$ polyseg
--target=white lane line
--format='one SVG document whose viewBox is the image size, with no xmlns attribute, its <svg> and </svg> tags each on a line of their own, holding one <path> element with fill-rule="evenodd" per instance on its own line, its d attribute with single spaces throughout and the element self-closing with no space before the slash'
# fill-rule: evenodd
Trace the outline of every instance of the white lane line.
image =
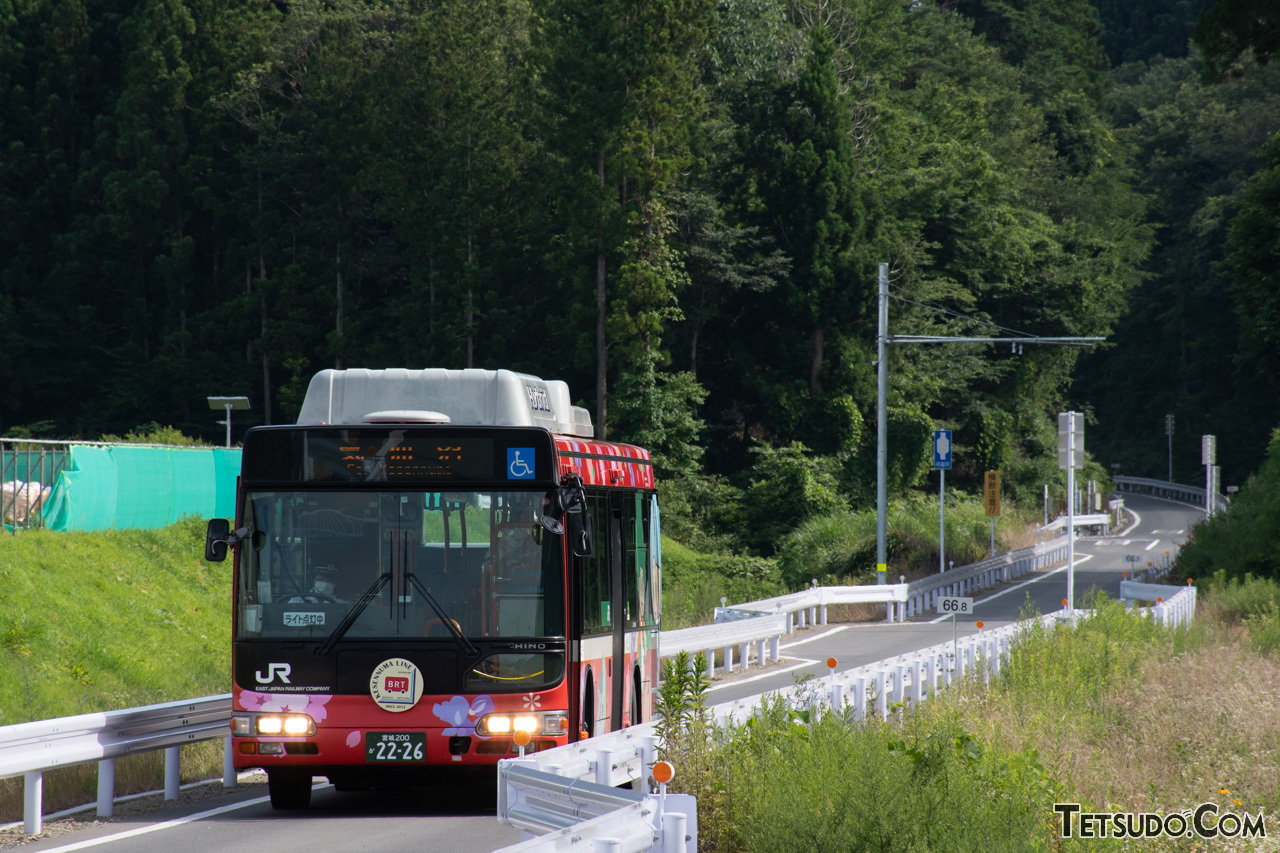
<svg viewBox="0 0 1280 853">
<path fill-rule="evenodd" d="M 1141 522 L 1141 516 L 1135 511 L 1129 507 L 1125 507 L 1125 510 L 1134 516 L 1134 522 L 1129 527 L 1117 534 L 1119 536 L 1125 536 L 1131 533 Z"/>
<path fill-rule="evenodd" d="M 197 813 L 183 817 L 122 832 L 48 849 L 43 853 L 68 853 L 139 836 L 175 827 L 192 822 L 268 802 L 270 796 L 262 796 Z M 328 782 L 314 786 L 318 788 L 330 787 Z"/>
<path fill-rule="evenodd" d="M 975 607 L 1020 589 L 1026 586 L 1048 578 L 1067 569 L 1067 566 L 1062 566 L 1038 577 L 1034 578 L 992 595 L 975 601 Z M 1090 559 L 1094 556 L 1087 554 L 1077 555 L 1075 562 L 1076 567 Z M 953 618 L 949 615 L 944 615 L 932 620 L 927 624 L 935 624 Z"/>
<path fill-rule="evenodd" d="M 728 687 L 732 687 L 757 681 L 794 670 L 805 666 L 814 665 L 818 661 L 795 658 L 786 658 L 790 660 L 801 660 L 797 664 L 781 669 L 770 669 L 759 675 L 743 679 L 736 679 L 711 686 L 707 691 L 711 692 Z"/>
<path fill-rule="evenodd" d="M 831 635 L 846 630 L 850 626 L 842 625 L 808 638 L 785 644 L 780 645 L 780 649 L 788 649 L 830 636 Z"/>
<path fill-rule="evenodd" d="M 1127 546 L 1131 544 L 1132 540 L 1128 539 L 1124 539 L 1121 544 L 1124 546 Z"/>
<path fill-rule="evenodd" d="M 1154 539 L 1144 550 L 1148 551 L 1153 549 L 1159 543 L 1160 539 Z"/>
</svg>

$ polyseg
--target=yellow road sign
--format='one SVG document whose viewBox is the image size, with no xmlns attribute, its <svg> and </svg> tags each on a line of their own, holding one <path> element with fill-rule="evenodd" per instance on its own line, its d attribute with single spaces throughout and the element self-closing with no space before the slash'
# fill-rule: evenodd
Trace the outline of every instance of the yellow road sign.
<svg viewBox="0 0 1280 853">
<path fill-rule="evenodd" d="M 1000 476 L 999 471 L 986 471 L 984 485 L 984 497 L 985 515 L 991 517 L 1001 515 L 1000 500 Z"/>
</svg>

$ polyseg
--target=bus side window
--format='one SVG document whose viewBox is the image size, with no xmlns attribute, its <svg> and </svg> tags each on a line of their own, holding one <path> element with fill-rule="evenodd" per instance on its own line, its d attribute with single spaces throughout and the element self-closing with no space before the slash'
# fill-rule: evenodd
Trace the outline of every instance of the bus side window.
<svg viewBox="0 0 1280 853">
<path fill-rule="evenodd" d="M 603 529 L 608 517 L 606 502 L 598 496 L 587 495 L 587 509 L 593 524 L 593 535 L 597 545 L 594 556 L 579 558 L 582 572 L 582 608 L 584 633 L 591 633 L 611 626 L 609 601 L 610 597 L 607 550 L 602 544 L 606 542 Z"/>
<path fill-rule="evenodd" d="M 625 620 L 627 627 L 634 627 L 642 623 L 642 614 L 640 606 L 640 589 L 646 568 L 645 537 L 643 526 L 642 495 L 638 493 L 624 498 L 623 521 L 623 552 L 622 569 L 624 577 Z"/>
</svg>

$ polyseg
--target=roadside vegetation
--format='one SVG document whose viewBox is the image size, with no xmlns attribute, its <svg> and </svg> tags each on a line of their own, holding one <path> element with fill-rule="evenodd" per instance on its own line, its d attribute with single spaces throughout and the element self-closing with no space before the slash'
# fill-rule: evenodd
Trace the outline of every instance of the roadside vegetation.
<svg viewBox="0 0 1280 853">
<path fill-rule="evenodd" d="M 228 692 L 230 669 L 230 564 L 202 561 L 203 521 L 189 518 L 163 529 L 83 533 L 34 530 L 0 536 L 0 725 L 123 708 Z M 46 812 L 94 800 L 97 768 L 89 765 L 48 773 L 45 780 Z M 121 760 L 117 766 L 117 791 L 122 794 L 163 787 L 163 754 L 158 752 Z M 182 781 L 220 776 L 222 743 L 183 747 Z M 0 780 L 0 823 L 22 819 L 22 779 Z"/>
<path fill-rule="evenodd" d="M 1228 509 L 1194 525 L 1191 530 L 1190 541 L 1179 552 L 1175 570 L 1181 577 L 1206 578 L 1221 573 L 1226 577 L 1241 580 L 1248 575 L 1280 581 L 1280 430 L 1273 430 L 1262 466 L 1242 485 Z"/>
<path fill-rule="evenodd" d="M 1274 733 L 1280 729 L 1280 585 L 1255 579 L 1246 583 L 1215 581 L 1204 588 L 1196 622 L 1190 628 L 1164 629 L 1104 598 L 1093 601 L 1097 615 L 1077 626 L 1030 630 L 1001 674 L 986 686 L 973 679 L 918 708 L 899 706 L 890 721 L 853 722 L 847 715 L 771 702 L 747 724 L 715 730 L 697 710 L 705 704 L 696 676 L 675 677 L 663 702 L 684 720 L 664 732 L 666 756 L 677 765 L 674 788 L 698 796 L 701 851 L 868 850 L 1197 850 L 1204 842 L 1181 839 L 1126 843 L 1059 839 L 1054 802 L 1080 802 L 1086 811 L 1172 813 L 1211 801 L 1224 811 L 1275 814 L 1280 807 L 1280 754 Z"/>
</svg>

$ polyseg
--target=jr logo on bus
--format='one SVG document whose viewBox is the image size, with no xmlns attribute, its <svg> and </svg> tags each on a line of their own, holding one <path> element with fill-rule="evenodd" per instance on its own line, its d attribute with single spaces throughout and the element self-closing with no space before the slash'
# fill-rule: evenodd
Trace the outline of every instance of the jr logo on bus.
<svg viewBox="0 0 1280 853">
<path fill-rule="evenodd" d="M 507 465 L 508 479 L 522 480 L 535 478 L 534 461 L 534 447 L 508 447 L 507 452 Z"/>
<path fill-rule="evenodd" d="M 410 687 L 410 679 L 406 677 L 386 677 L 384 681 L 384 690 L 388 693 L 393 693 L 408 694 Z"/>
</svg>

